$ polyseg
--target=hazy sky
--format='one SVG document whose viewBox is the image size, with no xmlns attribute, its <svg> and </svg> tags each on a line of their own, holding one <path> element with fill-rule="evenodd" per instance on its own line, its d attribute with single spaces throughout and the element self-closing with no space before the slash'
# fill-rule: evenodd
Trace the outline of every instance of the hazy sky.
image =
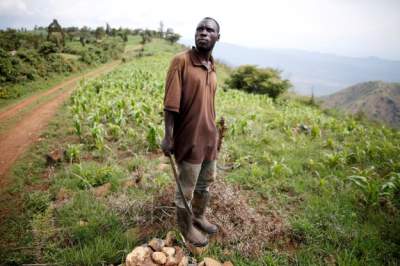
<svg viewBox="0 0 400 266">
<path fill-rule="evenodd" d="M 221 41 L 251 47 L 282 48 L 291 48 L 350 56 L 376 56 L 389 59 L 400 60 L 400 0 L 248 0 L 244 1 L 224 0 L 203 1 L 181 0 L 115 0 L 111 1 L 97 0 L 0 0 L 0 28 L 13 27 L 26 27 L 31 28 L 34 24 L 46 26 L 56 17 L 62 26 L 104 26 L 107 21 L 113 27 L 122 27 L 158 29 L 160 20 L 164 21 L 165 27 L 172 27 L 186 39 L 193 38 L 196 23 L 205 16 L 211 16 L 217 19 L 221 26 Z"/>
</svg>

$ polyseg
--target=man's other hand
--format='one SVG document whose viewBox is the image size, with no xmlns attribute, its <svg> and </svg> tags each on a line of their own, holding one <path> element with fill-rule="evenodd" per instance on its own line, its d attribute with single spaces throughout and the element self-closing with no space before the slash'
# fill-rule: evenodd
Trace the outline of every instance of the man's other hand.
<svg viewBox="0 0 400 266">
<path fill-rule="evenodd" d="M 171 156 L 169 155 L 173 154 L 173 140 L 170 138 L 168 138 L 164 137 L 161 143 L 161 148 L 164 153 L 167 156 Z"/>
</svg>

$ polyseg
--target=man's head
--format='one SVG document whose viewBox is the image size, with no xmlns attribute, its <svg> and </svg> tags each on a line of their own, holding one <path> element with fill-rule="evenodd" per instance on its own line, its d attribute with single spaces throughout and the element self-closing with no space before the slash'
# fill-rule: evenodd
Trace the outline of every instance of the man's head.
<svg viewBox="0 0 400 266">
<path fill-rule="evenodd" d="M 209 17 L 206 17 L 199 22 L 196 28 L 195 39 L 196 48 L 201 51 L 212 51 L 213 48 L 216 42 L 219 40 L 220 36 L 219 32 L 220 30 L 218 22 L 214 19 Z"/>
</svg>

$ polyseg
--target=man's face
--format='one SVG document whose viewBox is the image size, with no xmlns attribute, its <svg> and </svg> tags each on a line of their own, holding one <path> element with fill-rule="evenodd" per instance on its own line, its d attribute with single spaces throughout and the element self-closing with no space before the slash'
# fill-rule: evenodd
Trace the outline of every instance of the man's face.
<svg viewBox="0 0 400 266">
<path fill-rule="evenodd" d="M 195 40 L 196 48 L 201 51 L 211 51 L 213 48 L 215 44 L 219 39 L 220 35 L 218 32 L 218 27 L 216 23 L 212 20 L 206 19 L 200 22 L 197 26 L 195 36 Z"/>
</svg>

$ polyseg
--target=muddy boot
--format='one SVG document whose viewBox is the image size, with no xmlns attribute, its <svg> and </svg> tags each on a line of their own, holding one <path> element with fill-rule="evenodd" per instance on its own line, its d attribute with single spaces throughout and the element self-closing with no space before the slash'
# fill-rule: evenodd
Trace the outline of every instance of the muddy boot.
<svg viewBox="0 0 400 266">
<path fill-rule="evenodd" d="M 209 201 L 210 195 L 208 191 L 204 191 L 200 192 L 196 191 L 195 190 L 194 195 L 192 202 L 193 213 L 194 215 L 193 221 L 196 226 L 203 231 L 209 234 L 214 234 L 218 231 L 218 227 L 207 220 L 205 216 L 205 211 Z"/>
<path fill-rule="evenodd" d="M 191 215 L 187 212 L 185 208 L 181 208 L 177 207 L 176 209 L 177 217 L 177 223 L 180 231 L 184 237 L 186 241 L 190 242 L 193 246 L 199 247 L 203 247 L 207 245 L 208 243 L 207 237 L 193 226 L 192 219 Z"/>
</svg>

